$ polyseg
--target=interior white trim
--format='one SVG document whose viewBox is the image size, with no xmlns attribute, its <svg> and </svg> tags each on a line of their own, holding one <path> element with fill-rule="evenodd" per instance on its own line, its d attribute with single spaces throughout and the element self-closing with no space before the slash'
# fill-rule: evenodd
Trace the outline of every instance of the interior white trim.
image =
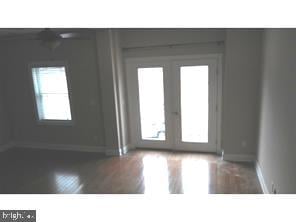
<svg viewBox="0 0 296 222">
<path fill-rule="evenodd" d="M 239 154 L 226 154 L 224 152 L 222 157 L 224 161 L 228 161 L 241 162 L 254 162 L 255 160 L 255 155 Z"/>
<path fill-rule="evenodd" d="M 109 148 L 106 148 L 105 151 L 105 155 L 110 156 L 121 156 L 122 155 L 122 151 L 120 149 L 116 149 L 112 148 L 113 149 Z"/>
<path fill-rule="evenodd" d="M 261 168 L 257 160 L 255 164 L 256 172 L 257 176 L 261 187 L 264 194 L 270 194 L 266 185 L 266 183 L 263 176 Z"/>
<path fill-rule="evenodd" d="M 24 148 L 42 149 L 55 150 L 75 151 L 92 152 L 104 153 L 106 148 L 107 147 L 101 146 L 95 146 L 83 145 L 65 144 L 53 144 L 43 143 L 25 142 L 14 142 L 13 145 L 14 143 L 13 147 Z"/>
<path fill-rule="evenodd" d="M 217 54 L 217 73 L 216 71 L 217 79 L 217 103 L 217 117 L 216 121 L 217 125 L 216 127 L 217 133 L 217 153 L 218 155 L 222 155 L 222 119 L 223 105 L 222 100 L 223 102 L 223 65 L 222 58 L 223 54 Z"/>
<path fill-rule="evenodd" d="M 133 146 L 134 145 L 128 144 L 122 148 L 122 153 L 123 155 L 128 153 L 130 150 L 135 149 L 135 147 Z"/>
<path fill-rule="evenodd" d="M 135 149 L 134 145 L 129 144 L 123 147 L 122 151 L 118 149 L 111 149 L 107 147 L 103 146 L 94 146 L 84 145 L 64 144 L 55 144 L 41 143 L 29 142 L 13 141 L 15 142 L 11 142 L 1 145 L 0 146 L 0 152 L 3 152 L 11 148 L 25 148 L 40 149 L 55 150 L 72 151 L 91 152 L 104 153 L 108 156 L 118 156 L 123 155 L 129 152 L 129 150 Z"/>
</svg>

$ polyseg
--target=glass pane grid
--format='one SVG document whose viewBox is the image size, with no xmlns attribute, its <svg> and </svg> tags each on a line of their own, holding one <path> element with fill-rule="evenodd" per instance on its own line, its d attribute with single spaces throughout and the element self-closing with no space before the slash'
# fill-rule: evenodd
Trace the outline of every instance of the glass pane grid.
<svg viewBox="0 0 296 222">
<path fill-rule="evenodd" d="M 143 140 L 165 140 L 165 125 L 164 102 L 164 98 L 163 75 L 163 67 L 154 67 L 152 68 L 138 68 L 138 76 L 139 96 L 140 110 L 141 132 L 141 136 Z"/>
<path fill-rule="evenodd" d="M 208 66 L 181 66 L 180 70 L 181 92 L 181 138 L 183 142 L 208 143 L 208 83 Z"/>
<path fill-rule="evenodd" d="M 58 120 L 71 120 L 70 104 L 69 103 L 68 95 L 62 94 L 42 94 L 41 97 L 41 101 L 43 113 L 43 119 L 44 119 L 51 120 L 49 119 Z"/>
<path fill-rule="evenodd" d="M 71 120 L 71 114 L 67 83 L 65 67 L 37 67 L 32 69 L 32 74 L 36 99 L 37 108 L 38 112 L 39 120 Z"/>
</svg>

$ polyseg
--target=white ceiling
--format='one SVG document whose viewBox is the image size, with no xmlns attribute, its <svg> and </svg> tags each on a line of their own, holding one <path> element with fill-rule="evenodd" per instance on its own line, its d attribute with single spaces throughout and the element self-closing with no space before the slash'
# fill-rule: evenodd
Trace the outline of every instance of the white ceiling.
<svg viewBox="0 0 296 222">
<path fill-rule="evenodd" d="M 28 38 L 32 38 L 32 36 L 41 31 L 45 29 L 43 28 L 0 28 L 0 40 L 19 40 Z M 88 29 L 82 28 L 83 29 L 75 28 L 50 28 L 54 31 L 59 33 L 76 32 L 87 34 L 92 34 L 93 32 L 93 30 L 92 29 Z M 89 38 L 87 37 L 83 36 L 86 38 Z"/>
<path fill-rule="evenodd" d="M 0 28 L 0 35 L 1 37 L 6 36 L 13 36 L 21 34 L 24 34 L 35 33 L 43 29 L 40 29 L 36 28 L 38 29 L 26 28 Z"/>
</svg>

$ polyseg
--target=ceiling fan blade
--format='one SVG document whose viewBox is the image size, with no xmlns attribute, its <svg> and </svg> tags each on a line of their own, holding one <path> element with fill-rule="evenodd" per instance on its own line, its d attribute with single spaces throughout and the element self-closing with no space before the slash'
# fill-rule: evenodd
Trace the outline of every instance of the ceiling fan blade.
<svg viewBox="0 0 296 222">
<path fill-rule="evenodd" d="M 82 36 L 78 33 L 60 33 L 62 34 L 58 34 L 63 38 L 77 38 Z"/>
<path fill-rule="evenodd" d="M 37 33 L 36 37 L 38 37 L 35 39 L 39 40 L 44 41 L 52 41 L 57 40 L 63 38 L 60 35 L 49 28 L 45 28 L 45 29 L 38 33 Z"/>
<path fill-rule="evenodd" d="M 0 35 L 0 41 L 1 40 L 25 40 L 46 41 L 67 40 L 86 40 L 93 39 L 95 35 L 94 34 L 93 30 L 87 29 L 56 29 L 48 28 L 42 29 L 38 28 L 32 29 L 17 30 L 15 29 L 11 30 L 1 29 L 0 27 L 0 34 L 1 34 L 1 30 L 3 32 L 7 32 L 7 34 L 6 35 Z"/>
</svg>

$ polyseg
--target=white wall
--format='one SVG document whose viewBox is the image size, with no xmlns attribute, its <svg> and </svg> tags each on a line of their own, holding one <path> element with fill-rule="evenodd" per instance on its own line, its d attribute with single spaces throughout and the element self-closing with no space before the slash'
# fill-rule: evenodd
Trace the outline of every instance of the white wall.
<svg viewBox="0 0 296 222">
<path fill-rule="evenodd" d="M 1 151 L 1 145 L 4 145 L 10 142 L 11 136 L 11 128 L 10 121 L 9 110 L 8 105 L 5 99 L 5 90 L 7 85 L 5 76 L 6 78 L 5 71 L 4 73 L 1 69 L 4 65 L 5 59 L 6 59 L 5 56 L 0 56 L 0 151 Z M 3 50 L 3 46 L 1 45 L 0 44 L 0 48 L 1 52 Z"/>
<path fill-rule="evenodd" d="M 224 51 L 225 29 L 143 29 L 137 30 L 123 29 L 120 30 L 121 42 L 121 46 L 123 50 L 123 54 L 125 58 L 130 57 L 138 57 L 161 56 L 181 55 L 196 54 L 200 54 L 223 53 Z"/>
<path fill-rule="evenodd" d="M 217 54 L 215 53 L 224 54 L 225 29 L 120 29 L 120 37 L 123 60 L 129 58 L 161 56 L 187 55 L 204 54 Z M 128 98 L 125 104 L 128 105 Z"/>
<path fill-rule="evenodd" d="M 73 144 L 78 145 L 101 146 L 105 146 L 103 121 L 102 117 L 98 70 L 97 69 L 96 51 L 95 40 L 69 40 L 63 41 L 62 45 L 52 52 L 40 46 L 38 41 L 22 40 L 24 41 L 7 41 L 3 43 L 5 47 L 2 51 L 5 55 L 5 62 L 0 71 L 4 72 L 7 77 L 7 88 L 6 92 L 11 114 L 13 133 L 13 140 L 23 142 L 59 144 Z M 67 61 L 69 68 L 69 75 L 72 92 L 73 101 L 72 106 L 74 121 L 74 126 L 39 125 L 37 124 L 35 115 L 33 93 L 28 65 L 33 62 L 52 61 L 50 60 Z"/>
<path fill-rule="evenodd" d="M 6 91 L 12 122 L 12 139 L 19 141 L 38 142 L 58 144 L 70 144 L 100 146 L 106 146 L 114 150 L 128 144 L 125 92 L 125 76 L 123 71 L 122 62 L 123 57 L 218 53 L 226 53 L 223 87 L 222 149 L 231 154 L 255 154 L 257 141 L 258 97 L 259 88 L 261 35 L 260 31 L 240 30 L 208 29 L 132 30 L 122 29 L 119 34 L 116 30 L 97 30 L 96 40 L 69 40 L 64 42 L 55 52 L 51 52 L 39 46 L 38 42 L 32 41 L 17 41 L 5 42 L 4 49 L 0 51 L 5 58 L 5 62 L 0 70 L 8 77 L 6 82 L 9 86 Z M 34 114 L 33 98 L 28 69 L 28 63 L 46 60 L 66 60 L 70 66 L 70 80 L 73 93 L 73 107 L 75 122 L 74 127 L 64 126 L 49 126 L 37 125 Z M 246 141 L 246 147 L 242 146 L 242 141 Z"/>
<path fill-rule="evenodd" d="M 259 106 L 259 93 L 261 74 L 261 59 L 262 37 L 262 30 L 247 30 L 231 29 L 227 31 L 225 49 L 225 68 L 223 80 L 223 94 L 222 129 L 222 147 L 225 155 L 243 155 L 251 158 L 255 158 L 257 147 L 257 141 Z"/>
<path fill-rule="evenodd" d="M 101 87 L 103 111 L 104 120 L 105 136 L 106 145 L 109 149 L 106 153 L 115 154 L 120 153 L 124 147 L 128 144 L 128 135 L 126 113 L 124 72 L 122 62 L 123 64 L 118 31 L 105 29 L 106 30 L 97 31 L 97 48 L 98 60 L 100 69 Z"/>
<path fill-rule="evenodd" d="M 123 48 L 145 47 L 150 46 L 167 45 L 182 44 L 197 43 L 202 43 L 220 41 L 225 39 L 225 29 L 121 29 L 121 43 Z"/>
<path fill-rule="evenodd" d="M 114 30 L 102 29 L 98 29 L 93 31 L 93 38 L 81 40 L 64 40 L 60 46 L 55 50 L 51 51 L 41 46 L 38 41 L 26 40 L 2 41 L 3 48 L 0 53 L 2 57 L 0 69 L 3 78 L 6 82 L 7 88 L 1 87 L 0 98 L 0 121 L 8 120 L 5 108 L 7 108 L 11 118 L 11 136 L 4 134 L 10 132 L 4 123 L 0 126 L 0 144 L 12 141 L 21 144 L 46 144 L 60 144 L 66 147 L 73 145 L 81 150 L 96 146 L 101 151 L 103 146 L 107 154 L 115 155 L 120 153 L 122 148 L 128 144 L 128 136 L 125 103 L 125 82 L 121 50 L 118 32 Z M 37 123 L 33 92 L 31 81 L 31 75 L 29 71 L 29 63 L 44 62 L 45 61 L 65 61 L 68 66 L 68 75 L 72 97 L 72 110 L 74 125 L 41 125 Z M 2 103 L 7 103 L 6 107 Z M 1 85 L 5 84 L 1 81 Z"/>
<path fill-rule="evenodd" d="M 120 137 L 120 147 L 123 148 L 129 145 L 128 125 L 127 104 L 127 99 L 126 84 L 125 73 L 124 60 L 121 46 L 120 33 L 118 30 L 113 30 L 111 33 L 112 40 L 113 44 L 113 55 L 114 69 L 115 75 L 114 75 L 117 93 L 117 109 L 118 115 L 117 113 L 118 123 L 118 133 Z"/>
<path fill-rule="evenodd" d="M 119 141 L 117 125 L 117 121 L 116 102 L 115 98 L 116 94 L 114 86 L 114 67 L 113 60 L 112 56 L 113 52 L 112 44 L 110 36 L 110 30 L 101 30 L 96 33 L 97 48 L 97 52 L 99 67 L 101 87 L 102 106 L 104 123 L 104 133 L 105 143 L 109 148 L 114 149 L 119 148 Z"/>
<path fill-rule="evenodd" d="M 6 102 L 5 102 L 2 88 L 1 87 L 0 100 L 0 146 L 3 145 L 8 144 L 6 143 L 10 142 L 11 132 L 10 123 L 8 115 Z M 1 146 L 0 149 L 1 151 Z"/>
<path fill-rule="evenodd" d="M 265 32 L 265 41 L 263 54 L 264 60 L 262 69 L 263 73 L 262 84 L 262 96 L 261 107 L 260 126 L 259 141 L 258 160 L 268 190 L 271 192 L 271 184 L 273 181 L 278 193 L 296 193 L 296 178 L 295 174 L 296 162 L 295 135 L 296 131 L 296 120 L 295 116 L 296 110 L 296 64 L 295 60 L 296 56 L 296 29 L 285 29 L 272 29 Z"/>
<path fill-rule="evenodd" d="M 209 54 L 218 53 L 223 54 L 223 76 L 222 121 L 222 148 L 226 154 L 248 156 L 255 158 L 257 147 L 258 115 L 259 111 L 259 96 L 258 98 L 260 84 L 261 50 L 262 45 L 261 30 L 219 29 L 171 29 L 167 30 L 151 29 L 144 29 L 142 30 L 121 30 L 121 41 L 125 58 L 132 57 L 140 57 L 197 54 Z"/>
</svg>

